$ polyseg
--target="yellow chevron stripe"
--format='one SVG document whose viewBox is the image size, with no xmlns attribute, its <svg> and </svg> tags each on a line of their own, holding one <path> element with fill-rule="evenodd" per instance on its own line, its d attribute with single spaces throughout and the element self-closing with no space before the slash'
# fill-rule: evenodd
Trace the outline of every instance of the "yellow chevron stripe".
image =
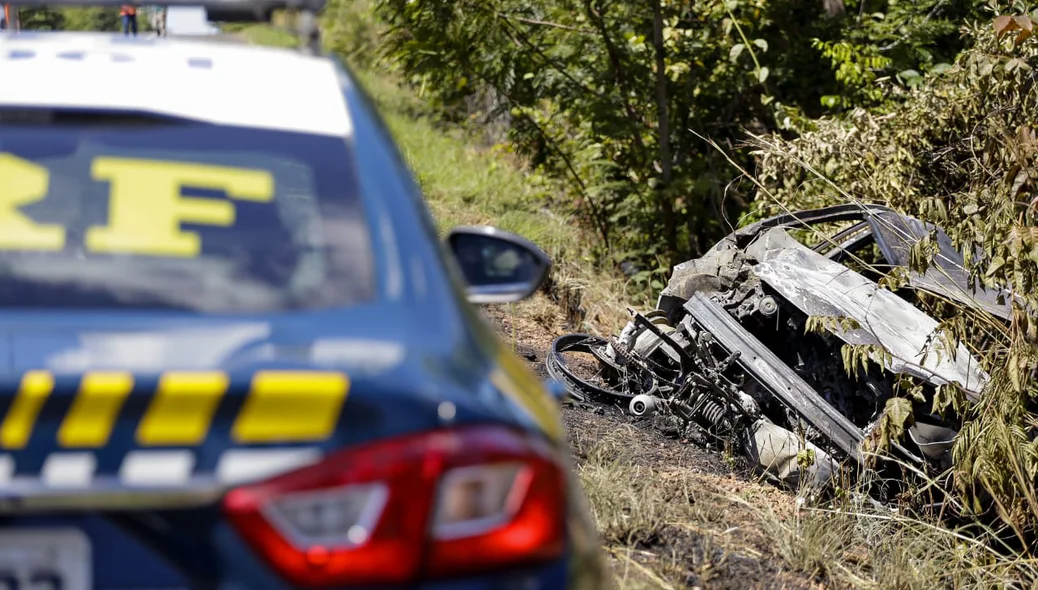
<svg viewBox="0 0 1038 590">
<path fill-rule="evenodd" d="M 108 441 L 123 403 L 133 388 L 134 381 L 131 374 L 119 372 L 86 373 L 82 379 L 78 393 L 58 432 L 58 444 L 63 447 L 101 447 Z"/>
<path fill-rule="evenodd" d="M 232 436 L 236 442 L 245 443 L 319 441 L 330 437 L 338 421 L 349 387 L 349 381 L 345 374 L 331 372 L 281 371 L 262 371 L 254 374 L 251 390 L 232 428 Z"/>
<path fill-rule="evenodd" d="M 147 446 L 170 445 L 195 445 L 204 441 L 208 433 L 214 413 L 229 384 L 229 378 L 225 373 L 214 371 L 210 372 L 170 372 L 161 376 L 156 394 L 137 429 L 136 438 L 141 445 Z"/>
<path fill-rule="evenodd" d="M 54 377 L 47 371 L 30 371 L 23 376 L 19 390 L 0 427 L 0 447 L 7 449 L 21 449 L 25 447 L 30 437 L 39 412 L 54 386 Z"/>
</svg>

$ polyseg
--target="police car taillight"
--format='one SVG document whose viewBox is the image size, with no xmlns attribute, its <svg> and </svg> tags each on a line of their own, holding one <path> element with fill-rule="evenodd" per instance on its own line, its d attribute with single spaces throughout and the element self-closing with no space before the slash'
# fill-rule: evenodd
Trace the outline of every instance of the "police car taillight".
<svg viewBox="0 0 1038 590">
<path fill-rule="evenodd" d="M 318 464 L 261 483 L 231 490 L 224 499 L 224 510 L 239 533 L 276 571 L 295 584 L 311 587 L 359 584 L 400 583 L 419 579 L 463 576 L 493 569 L 539 563 L 560 556 L 564 549 L 566 500 L 564 476 L 552 450 L 542 440 L 508 429 L 493 426 L 433 432 L 386 440 L 334 454 Z"/>
</svg>

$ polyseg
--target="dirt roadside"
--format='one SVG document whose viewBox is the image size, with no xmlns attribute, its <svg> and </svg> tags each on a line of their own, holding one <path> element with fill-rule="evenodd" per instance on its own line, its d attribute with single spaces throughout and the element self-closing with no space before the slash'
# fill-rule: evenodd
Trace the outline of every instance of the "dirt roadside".
<svg viewBox="0 0 1038 590">
<path fill-rule="evenodd" d="M 765 588 L 825 588 L 817 576 L 784 568 L 786 553 L 798 549 L 775 540 L 787 534 L 795 518 L 796 498 L 771 486 L 756 482 L 739 460 L 664 436 L 659 431 L 635 423 L 617 409 L 591 404 L 563 407 L 564 417 L 578 469 L 620 588 L 709 588 L 728 589 Z M 505 341 L 543 377 L 547 376 L 543 361 L 553 339 L 567 330 L 560 312 L 540 294 L 534 300 L 515 306 L 484 307 L 484 313 Z"/>
</svg>

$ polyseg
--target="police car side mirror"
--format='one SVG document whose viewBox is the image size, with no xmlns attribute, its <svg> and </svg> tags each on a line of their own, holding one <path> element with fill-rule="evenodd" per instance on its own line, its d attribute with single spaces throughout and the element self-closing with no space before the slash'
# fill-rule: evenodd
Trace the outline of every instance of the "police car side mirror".
<svg viewBox="0 0 1038 590">
<path fill-rule="evenodd" d="M 467 283 L 466 293 L 468 301 L 475 304 L 493 304 L 517 302 L 530 296 L 543 284 L 551 264 L 549 257 L 537 246 L 520 236 L 489 226 L 468 226 L 453 229 L 447 236 L 447 244 L 458 264 Z"/>
</svg>

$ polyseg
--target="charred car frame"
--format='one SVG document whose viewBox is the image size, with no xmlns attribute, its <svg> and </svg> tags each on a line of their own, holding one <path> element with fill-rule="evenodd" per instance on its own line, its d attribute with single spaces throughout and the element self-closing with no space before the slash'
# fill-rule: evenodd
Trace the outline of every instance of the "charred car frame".
<svg viewBox="0 0 1038 590">
<path fill-rule="evenodd" d="M 976 400 L 989 378 L 966 346 L 959 342 L 954 351 L 943 350 L 935 336 L 939 322 L 919 308 L 919 292 L 1006 320 L 1012 316 L 1007 294 L 973 285 L 962 256 L 942 229 L 883 207 L 846 205 L 780 215 L 754 223 L 729 234 L 702 257 L 677 265 L 653 312 L 635 314 L 619 336 L 608 339 L 574 333 L 557 338 L 546 362 L 550 375 L 566 384 L 573 398 L 612 402 L 635 416 L 650 416 L 659 425 L 687 436 L 694 430 L 735 443 L 760 470 L 786 485 L 822 488 L 845 468 L 870 467 L 884 481 L 903 481 L 907 471 L 947 475 L 952 444 L 959 426 L 955 418 L 932 414 L 933 397 L 945 386 Z M 896 398 L 913 410 L 901 440 L 891 440 L 883 455 L 873 454 L 869 439 L 880 431 L 888 402 Z M 932 248 L 933 258 L 924 273 L 911 270 L 913 247 L 924 239 Z M 857 371 L 847 371 L 847 354 L 853 347 L 872 360 Z M 596 371 L 578 370 L 571 353 L 592 354 Z M 890 290 L 879 283 L 895 269 L 903 275 L 902 288 Z M 794 238 L 799 230 L 816 237 L 811 247 Z"/>
</svg>

